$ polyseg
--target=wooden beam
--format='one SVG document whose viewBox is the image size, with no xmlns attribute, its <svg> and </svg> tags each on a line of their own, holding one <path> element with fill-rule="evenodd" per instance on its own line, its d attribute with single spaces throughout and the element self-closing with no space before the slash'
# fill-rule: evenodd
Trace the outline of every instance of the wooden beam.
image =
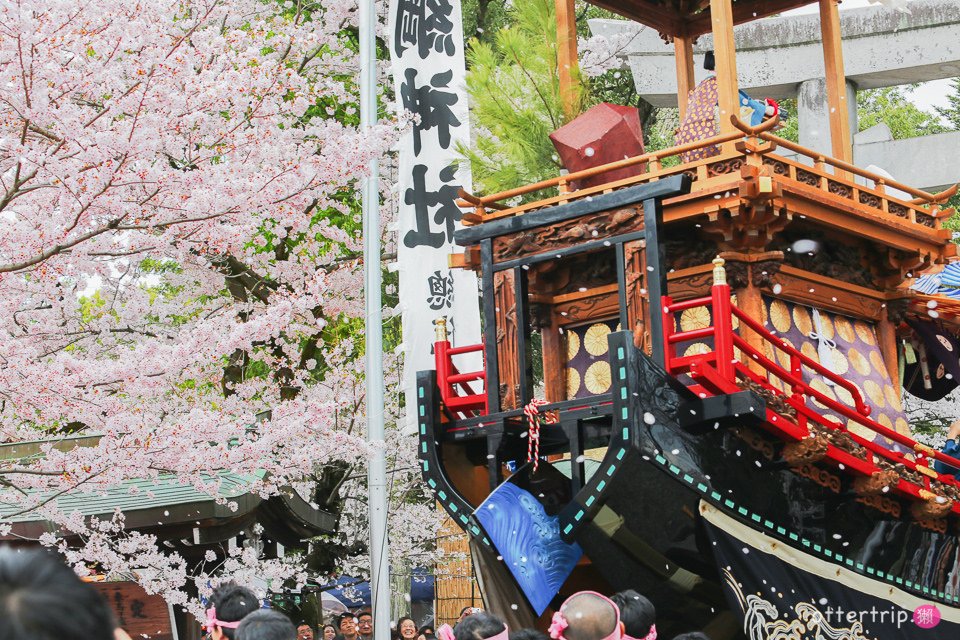
<svg viewBox="0 0 960 640">
<path fill-rule="evenodd" d="M 821 30 L 822 36 L 829 115 L 832 151 L 833 156 L 846 162 L 852 162 L 852 149 L 848 106 L 846 96 L 846 83 L 844 67 L 838 4 L 838 0 L 819 0 Z"/>
<path fill-rule="evenodd" d="M 731 115 L 736 115 L 740 113 L 733 27 L 732 0 L 711 0 L 712 29 L 714 38 L 714 46 L 718 95 L 720 134 L 730 133 L 736 130 L 731 120 Z M 725 152 L 734 150 L 734 143 L 728 142 L 721 147 Z"/>
<path fill-rule="evenodd" d="M 756 0 L 752 1 L 746 0 L 738 0 L 734 6 L 732 15 L 733 25 L 750 22 L 794 8 L 810 4 L 812 0 Z M 690 17 L 685 15 L 684 35 L 693 39 L 712 30 L 711 13 L 703 12 Z"/>
<path fill-rule="evenodd" d="M 555 0 L 557 32 L 557 46 L 559 85 L 562 108 L 567 121 L 574 119 L 579 113 L 579 93 L 580 95 L 576 19 L 574 0 Z"/>
<path fill-rule="evenodd" d="M 677 77 L 679 116 L 681 123 L 686 114 L 688 96 L 695 86 L 692 39 L 682 36 L 675 36 L 674 41 L 676 68 Z"/>
<path fill-rule="evenodd" d="M 585 0 L 590 4 L 600 7 L 656 30 L 661 34 L 671 36 L 683 34 L 685 30 L 684 16 L 673 8 L 651 0 Z"/>
<path fill-rule="evenodd" d="M 889 377 L 898 397 L 901 395 L 898 362 L 899 353 L 896 334 L 896 327 L 893 322 L 889 319 L 888 306 L 884 306 L 881 312 L 881 318 L 877 325 L 877 330 L 879 345 Z"/>
</svg>

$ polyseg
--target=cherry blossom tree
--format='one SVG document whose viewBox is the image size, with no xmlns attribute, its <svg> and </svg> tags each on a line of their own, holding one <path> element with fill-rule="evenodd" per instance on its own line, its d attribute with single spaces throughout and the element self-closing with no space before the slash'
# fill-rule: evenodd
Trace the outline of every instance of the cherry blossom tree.
<svg viewBox="0 0 960 640">
<path fill-rule="evenodd" d="M 56 497 L 68 492 L 104 490 L 132 478 L 172 477 L 215 495 L 218 472 L 267 473 L 253 488 L 266 496 L 295 487 L 308 496 L 318 482 L 339 489 L 361 483 L 368 446 L 363 440 L 362 301 L 359 225 L 355 186 L 369 158 L 385 155 L 400 125 L 386 119 L 368 136 L 358 131 L 354 90 L 357 62 L 350 36 L 356 5 L 336 0 L 279 3 L 254 0 L 97 0 L 36 0 L 0 3 L 0 444 L 94 434 L 87 447 L 44 446 L 41 460 L 0 460 L 0 502 L 8 515 L 35 514 L 85 542 L 69 550 L 58 535 L 45 536 L 42 543 L 61 546 L 75 564 L 92 563 L 117 574 L 139 566 L 146 586 L 179 603 L 191 574 L 182 559 L 159 550 L 154 538 L 125 530 L 122 515 L 96 522 L 58 511 Z M 303 578 L 303 565 L 288 561 L 254 569 L 255 556 L 242 552 L 228 561 L 228 571 L 255 570 L 279 580 Z M 402 466 L 411 466 L 412 442 L 389 444 Z M 366 531 L 343 530 L 344 540 L 365 539 Z M 411 492 L 398 485 L 397 497 L 406 505 Z M 387 415 L 399 413 L 394 392 Z"/>
</svg>

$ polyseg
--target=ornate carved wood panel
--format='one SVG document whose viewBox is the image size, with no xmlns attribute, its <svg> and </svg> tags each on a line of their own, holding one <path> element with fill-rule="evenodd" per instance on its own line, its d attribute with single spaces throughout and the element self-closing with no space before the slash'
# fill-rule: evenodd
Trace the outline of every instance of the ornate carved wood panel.
<svg viewBox="0 0 960 640">
<path fill-rule="evenodd" d="M 642 207 L 636 206 L 593 214 L 551 225 L 499 237 L 494 240 L 494 258 L 498 261 L 503 261 L 564 248 L 599 238 L 608 237 L 642 229 L 643 221 Z"/>
<path fill-rule="evenodd" d="M 516 306 L 513 271 L 503 271 L 494 274 L 494 290 L 496 302 L 497 346 L 502 409 L 508 410 L 517 408 L 519 389 L 518 351 L 516 316 Z"/>
</svg>

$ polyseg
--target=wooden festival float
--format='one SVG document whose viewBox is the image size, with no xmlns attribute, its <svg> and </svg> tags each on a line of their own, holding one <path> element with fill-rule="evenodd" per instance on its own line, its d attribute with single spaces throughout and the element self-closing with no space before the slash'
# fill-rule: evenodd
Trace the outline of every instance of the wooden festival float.
<svg viewBox="0 0 960 640">
<path fill-rule="evenodd" d="M 935 469 L 935 462 L 960 463 L 914 440 L 901 403 L 900 363 L 917 323 L 934 323 L 946 341 L 956 339 L 960 307 L 937 294 L 920 295 L 908 287 L 919 273 L 951 263 L 957 251 L 942 221 L 954 212 L 943 204 L 957 189 L 933 195 L 851 164 L 837 6 L 833 0 L 820 1 L 833 148 L 829 154 L 777 137 L 777 117 L 751 127 L 739 118 L 733 25 L 809 3 L 802 0 L 755 1 L 603 0 L 595 3 L 655 28 L 675 43 L 680 95 L 694 90 L 692 41 L 713 30 L 719 124 L 707 137 L 487 196 L 462 193 L 465 227 L 455 235 L 465 252 L 450 259 L 482 278 L 483 344 L 451 346 L 439 321 L 435 346 L 436 369 L 418 373 L 420 454 L 424 477 L 445 510 L 468 533 L 486 604 L 517 625 L 532 624 L 573 591 L 636 589 L 655 602 L 661 636 L 705 627 L 713 638 L 955 637 L 960 627 L 960 482 Z M 510 483 L 535 496 L 563 543 L 583 551 L 549 589 L 545 608 L 524 589 L 517 562 L 551 565 L 550 555 L 531 547 L 507 554 L 482 512 L 492 494 Z M 570 60 L 571 21 L 561 9 L 561 67 Z M 534 542 L 512 530 L 514 547 Z M 940 623 L 929 630 L 932 604 Z"/>
</svg>

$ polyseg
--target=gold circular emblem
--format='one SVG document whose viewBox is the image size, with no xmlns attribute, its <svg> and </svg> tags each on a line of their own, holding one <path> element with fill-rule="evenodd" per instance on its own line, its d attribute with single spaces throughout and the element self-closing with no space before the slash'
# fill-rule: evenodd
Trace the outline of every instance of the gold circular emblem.
<svg viewBox="0 0 960 640">
<path fill-rule="evenodd" d="M 873 441 L 877 434 L 871 429 L 855 421 L 851 420 L 847 422 L 847 429 L 852 433 L 868 441 Z"/>
<path fill-rule="evenodd" d="M 877 345 L 873 327 L 861 321 L 856 321 L 854 325 L 857 336 L 866 344 L 873 346 Z"/>
<path fill-rule="evenodd" d="M 567 399 L 573 399 L 580 390 L 581 380 L 578 371 L 572 368 L 566 368 L 566 375 Z"/>
<path fill-rule="evenodd" d="M 690 345 L 686 348 L 684 352 L 683 357 L 706 354 L 712 350 L 704 343 L 700 342 L 697 342 Z"/>
<path fill-rule="evenodd" d="M 835 390 L 838 400 L 842 403 L 852 408 L 855 406 L 852 394 L 846 389 L 838 385 L 835 388 Z"/>
<path fill-rule="evenodd" d="M 842 375 L 846 374 L 849 369 L 849 363 L 845 355 L 837 348 L 830 348 L 831 354 L 831 361 L 832 365 L 831 370 L 835 373 L 842 376 Z"/>
<path fill-rule="evenodd" d="M 573 360 L 580 351 L 581 343 L 579 335 L 574 331 L 567 331 L 565 334 L 567 342 L 567 362 Z"/>
<path fill-rule="evenodd" d="M 871 368 L 869 363 L 865 357 L 855 348 L 850 348 L 847 354 L 850 363 L 853 367 L 860 375 L 865 376 L 869 375 L 871 372 Z"/>
<path fill-rule="evenodd" d="M 894 429 L 894 425 L 890 418 L 885 414 L 880 413 L 875 419 L 878 422 L 885 427 L 886 427 L 892 430 Z"/>
<path fill-rule="evenodd" d="M 837 335 L 845 341 L 849 343 L 854 343 L 856 340 L 855 332 L 851 323 L 846 317 L 837 317 L 834 322 Z"/>
<path fill-rule="evenodd" d="M 782 348 L 775 349 L 776 359 L 780 366 L 789 372 L 791 364 L 790 361 L 791 357 L 789 353 Z M 790 347 L 796 348 L 788 338 L 781 338 L 784 343 L 785 343 Z"/>
<path fill-rule="evenodd" d="M 608 362 L 604 361 L 597 361 L 588 368 L 584 376 L 584 384 L 589 392 L 593 394 L 600 394 L 609 390 L 611 383 L 611 370 Z"/>
<path fill-rule="evenodd" d="M 902 405 L 900 396 L 891 384 L 886 384 L 884 390 L 884 395 L 888 405 L 898 411 L 902 411 Z"/>
<path fill-rule="evenodd" d="M 770 306 L 770 322 L 775 330 L 780 333 L 785 333 L 789 331 L 792 326 L 788 307 L 785 303 L 779 300 L 774 300 Z"/>
<path fill-rule="evenodd" d="M 885 363 L 879 351 L 877 350 L 871 350 L 869 353 L 869 361 L 875 372 L 885 377 L 887 372 Z"/>
<path fill-rule="evenodd" d="M 807 308 L 799 305 L 795 305 L 793 311 L 793 319 L 796 326 L 805 337 L 810 335 L 813 330 L 813 327 L 810 313 Z"/>
<path fill-rule="evenodd" d="M 877 383 L 872 380 L 866 380 L 863 386 L 868 397 L 878 409 L 886 407 L 883 393 L 881 388 Z"/>
<path fill-rule="evenodd" d="M 709 327 L 711 322 L 710 313 L 706 307 L 697 307 L 685 310 L 681 313 L 680 325 L 682 331 L 689 331 Z"/>
<path fill-rule="evenodd" d="M 816 348 L 813 344 L 809 342 L 804 342 L 801 347 L 801 353 L 811 359 L 819 363 L 819 356 Z"/>
<path fill-rule="evenodd" d="M 589 327 L 584 336 L 583 341 L 584 347 L 589 354 L 595 356 L 599 356 L 605 354 L 608 350 L 607 335 L 611 332 L 609 326 L 604 323 L 596 323 Z"/>
<path fill-rule="evenodd" d="M 907 436 L 912 437 L 910 426 L 906 419 L 902 417 L 898 417 L 895 422 L 895 428 L 897 432 Z"/>
</svg>

